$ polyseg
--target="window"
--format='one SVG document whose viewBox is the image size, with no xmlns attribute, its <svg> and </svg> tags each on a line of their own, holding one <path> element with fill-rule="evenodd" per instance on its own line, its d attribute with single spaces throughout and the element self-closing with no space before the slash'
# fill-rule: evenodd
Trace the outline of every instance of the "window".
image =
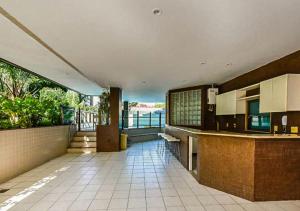
<svg viewBox="0 0 300 211">
<path fill-rule="evenodd" d="M 174 125 L 179 125 L 200 126 L 201 124 L 201 89 L 196 89 L 198 90 L 193 90 L 178 92 L 171 93 L 170 98 L 170 112 L 171 124 Z"/>
<path fill-rule="evenodd" d="M 259 100 L 251 100 L 253 101 L 248 101 L 248 130 L 266 131 L 270 131 L 270 113 L 259 113 Z"/>
</svg>

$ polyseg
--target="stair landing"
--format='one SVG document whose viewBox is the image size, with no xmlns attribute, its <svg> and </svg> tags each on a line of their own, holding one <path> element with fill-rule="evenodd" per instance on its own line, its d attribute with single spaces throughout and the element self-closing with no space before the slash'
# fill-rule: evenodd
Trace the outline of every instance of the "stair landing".
<svg viewBox="0 0 300 211">
<path fill-rule="evenodd" d="M 73 138 L 67 151 L 70 153 L 89 153 L 96 152 L 96 132 L 77 132 L 75 136 Z"/>
</svg>

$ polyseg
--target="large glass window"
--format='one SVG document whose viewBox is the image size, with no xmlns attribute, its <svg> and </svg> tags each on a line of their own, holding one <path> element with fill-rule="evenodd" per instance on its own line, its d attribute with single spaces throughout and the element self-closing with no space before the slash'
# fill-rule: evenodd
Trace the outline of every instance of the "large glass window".
<svg viewBox="0 0 300 211">
<path fill-rule="evenodd" d="M 201 124 L 201 89 L 196 89 L 198 90 L 193 90 L 178 92 L 171 93 L 170 98 L 170 112 L 171 124 L 174 125 L 179 125 L 200 126 Z"/>
<path fill-rule="evenodd" d="M 123 118 L 124 122 L 123 123 L 124 128 L 139 128 L 160 127 L 164 127 L 165 125 L 165 103 L 146 103 L 130 102 L 128 106 L 128 110 L 127 112 L 123 111 Z"/>
<path fill-rule="evenodd" d="M 248 101 L 248 130 L 266 131 L 270 131 L 270 113 L 259 113 L 259 100 L 251 100 L 253 101 Z"/>
</svg>

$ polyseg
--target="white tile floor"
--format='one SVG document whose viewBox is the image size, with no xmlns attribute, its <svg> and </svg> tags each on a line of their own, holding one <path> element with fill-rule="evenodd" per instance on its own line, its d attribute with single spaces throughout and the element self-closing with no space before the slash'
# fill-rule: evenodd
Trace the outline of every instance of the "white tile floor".
<svg viewBox="0 0 300 211">
<path fill-rule="evenodd" d="M 13 210 L 33 210 L 40 211 L 49 210 L 53 211 L 68 210 L 120 210 L 137 211 L 184 210 L 199 211 L 203 210 L 210 211 L 238 211 L 242 210 L 255 211 L 265 210 L 272 211 L 300 211 L 300 201 L 258 202 L 254 203 L 210 188 L 199 184 L 179 162 L 173 158 L 168 164 L 156 151 L 156 141 L 132 145 L 127 151 L 112 153 L 74 154 L 67 154 L 51 161 L 24 174 L 17 177 L 6 183 L 0 185 L 1 188 L 10 188 L 8 192 L 0 194 L 0 210 L 3 211 L 8 209 Z"/>
</svg>

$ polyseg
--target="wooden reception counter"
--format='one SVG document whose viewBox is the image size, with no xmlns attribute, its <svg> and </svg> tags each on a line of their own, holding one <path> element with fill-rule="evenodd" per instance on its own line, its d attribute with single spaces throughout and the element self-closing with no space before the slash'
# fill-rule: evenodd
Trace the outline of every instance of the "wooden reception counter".
<svg viewBox="0 0 300 211">
<path fill-rule="evenodd" d="M 166 126 L 165 132 L 176 137 L 181 139 L 180 149 L 182 154 L 181 161 L 186 168 L 188 167 L 189 147 L 189 136 L 193 137 L 198 139 L 197 154 L 197 179 L 201 184 L 247 199 L 253 201 L 280 200 L 300 200 L 300 136 L 296 135 L 249 134 L 226 132 L 203 131 L 194 129 L 179 127 Z"/>
</svg>

